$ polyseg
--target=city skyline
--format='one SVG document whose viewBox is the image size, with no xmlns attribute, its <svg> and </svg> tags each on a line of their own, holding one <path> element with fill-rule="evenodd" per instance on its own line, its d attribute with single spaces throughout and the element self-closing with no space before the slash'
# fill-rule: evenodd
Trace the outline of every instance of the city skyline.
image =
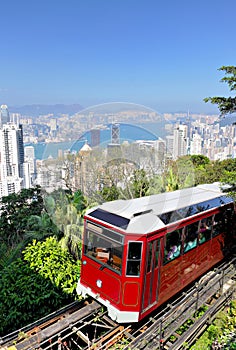
<svg viewBox="0 0 236 350">
<path fill-rule="evenodd" d="M 121 101 L 140 104 L 152 108 L 161 113 L 167 112 L 186 111 L 204 113 L 217 113 L 217 107 L 203 102 L 203 98 L 210 96 L 229 96 L 228 85 L 219 82 L 223 75 L 217 70 L 223 65 L 235 65 L 233 59 L 236 55 L 236 49 L 234 45 L 234 16 L 236 5 L 235 0 L 217 1 L 210 0 L 194 2 L 185 0 L 158 2 L 154 0 L 144 1 L 124 0 L 113 2 L 107 0 L 65 1 L 43 0 L 39 2 L 13 0 L 2 4 L 1 56 L 0 61 L 1 72 L 0 97 L 1 104 L 12 106 L 29 104 L 81 104 L 84 108 L 99 104 Z"/>
</svg>

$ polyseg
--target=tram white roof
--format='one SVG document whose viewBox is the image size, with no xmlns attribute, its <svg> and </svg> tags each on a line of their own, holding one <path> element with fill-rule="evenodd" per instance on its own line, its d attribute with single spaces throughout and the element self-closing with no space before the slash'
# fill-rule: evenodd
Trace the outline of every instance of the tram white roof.
<svg viewBox="0 0 236 350">
<path fill-rule="evenodd" d="M 127 200 L 117 200 L 103 203 L 103 204 L 97 207 L 97 209 L 114 214 L 129 220 L 129 224 L 127 226 L 126 231 L 130 232 L 143 233 L 151 232 L 166 226 L 166 224 L 160 219 L 160 215 L 167 213 L 176 211 L 183 208 L 188 208 L 196 204 L 205 202 L 224 195 L 218 182 L 213 184 L 206 184 L 171 192 L 167 192 L 155 195 L 138 198 Z M 96 208 L 93 208 L 87 213 L 90 214 Z"/>
</svg>

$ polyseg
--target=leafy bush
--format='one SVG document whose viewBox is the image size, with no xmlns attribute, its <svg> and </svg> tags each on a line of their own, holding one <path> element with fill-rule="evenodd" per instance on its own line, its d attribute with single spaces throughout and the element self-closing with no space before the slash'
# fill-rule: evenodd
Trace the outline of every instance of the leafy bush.
<svg viewBox="0 0 236 350">
<path fill-rule="evenodd" d="M 58 309 L 74 300 L 76 284 L 78 277 L 78 268 L 77 264 L 66 251 L 62 250 L 55 238 L 51 237 L 43 242 L 34 242 L 28 246 L 23 253 L 23 259 L 17 260 L 1 271 L 0 278 L 0 335 L 2 336 L 20 328 Z"/>
<path fill-rule="evenodd" d="M 229 307 L 218 313 L 212 325 L 210 325 L 204 333 L 196 342 L 191 348 L 191 350 L 203 350 L 211 349 L 212 344 L 215 340 L 222 344 L 227 344 L 227 349 L 236 349 L 236 345 L 235 341 L 231 341 L 232 334 L 235 334 L 236 322 L 236 300 L 232 300 Z"/>
<path fill-rule="evenodd" d="M 27 247 L 23 252 L 23 258 L 28 264 L 31 269 L 36 272 L 42 277 L 49 280 L 57 287 L 63 292 L 71 296 L 75 295 L 76 284 L 78 279 L 78 265 L 72 258 L 68 251 L 61 248 L 57 241 L 54 237 L 49 237 L 43 242 L 39 242 L 33 241 L 33 243 L 27 246 Z"/>
</svg>

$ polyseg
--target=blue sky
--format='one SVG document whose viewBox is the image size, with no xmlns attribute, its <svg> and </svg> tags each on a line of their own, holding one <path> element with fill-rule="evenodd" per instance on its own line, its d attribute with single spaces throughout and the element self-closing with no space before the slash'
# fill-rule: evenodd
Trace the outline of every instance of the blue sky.
<svg viewBox="0 0 236 350">
<path fill-rule="evenodd" d="M 9 0 L 1 2 L 0 63 L 0 104 L 17 105 L 32 104 L 79 103 L 85 107 L 97 104 L 118 101 L 141 104 L 161 112 L 169 112 L 186 111 L 204 113 L 218 113 L 217 108 L 202 101 L 206 96 L 229 96 L 228 85 L 218 82 L 224 75 L 217 69 L 223 65 L 236 65 L 235 15 L 236 11 L 236 0 L 230 0 L 147 0 Z"/>
</svg>

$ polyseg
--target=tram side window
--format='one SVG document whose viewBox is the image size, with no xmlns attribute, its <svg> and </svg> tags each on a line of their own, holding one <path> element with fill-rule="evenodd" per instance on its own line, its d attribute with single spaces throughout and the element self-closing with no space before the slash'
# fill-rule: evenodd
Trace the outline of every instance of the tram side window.
<svg viewBox="0 0 236 350">
<path fill-rule="evenodd" d="M 199 222 L 195 222 L 195 223 L 189 225 L 185 227 L 185 232 L 184 249 L 184 253 L 196 247 L 197 246 L 198 230 Z"/>
<path fill-rule="evenodd" d="M 142 242 L 129 242 L 128 249 L 127 267 L 126 271 L 126 275 L 129 276 L 139 276 L 140 274 L 141 255 L 142 247 Z"/>
<path fill-rule="evenodd" d="M 214 237 L 221 233 L 223 233 L 225 230 L 225 221 L 223 213 L 219 213 L 214 216 L 213 225 L 213 231 L 212 236 Z"/>
<path fill-rule="evenodd" d="M 202 244 L 207 241 L 211 239 L 212 223 L 213 219 L 212 215 L 211 217 L 205 218 L 201 220 L 199 230 L 199 244 Z"/>
<path fill-rule="evenodd" d="M 181 250 L 181 236 L 182 230 L 180 229 L 178 229 L 167 234 L 166 237 L 166 243 L 165 250 L 164 263 L 166 263 L 180 256 Z"/>
</svg>

